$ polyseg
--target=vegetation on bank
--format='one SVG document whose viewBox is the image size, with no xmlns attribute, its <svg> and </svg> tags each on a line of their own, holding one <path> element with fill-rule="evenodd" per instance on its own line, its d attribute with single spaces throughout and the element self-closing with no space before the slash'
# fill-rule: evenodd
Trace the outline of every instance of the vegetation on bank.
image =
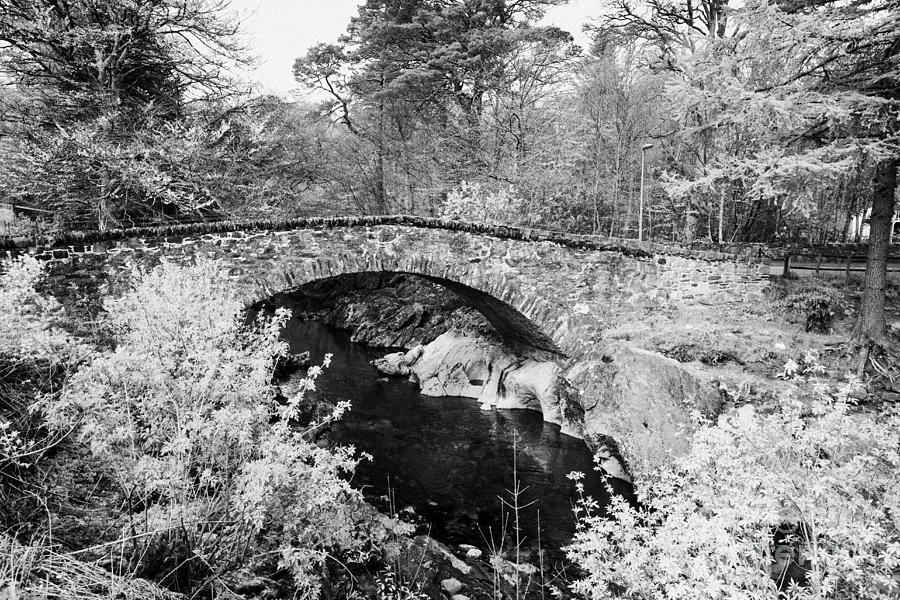
<svg viewBox="0 0 900 600">
<path fill-rule="evenodd" d="M 839 386 L 813 378 L 803 382 L 801 395 L 785 394 L 776 410 L 765 413 L 748 404 L 695 432 L 690 453 L 636 484 L 640 508 L 615 498 L 608 515 L 600 512 L 591 500 L 584 498 L 578 508 L 582 520 L 568 555 L 589 574 L 573 588 L 592 600 L 623 597 L 641 599 L 760 598 L 827 599 L 894 599 L 900 591 L 900 446 L 897 435 L 900 425 L 900 410 L 893 405 L 883 409 L 858 409 L 850 396 L 858 380 Z"/>
<path fill-rule="evenodd" d="M 896 381 L 875 372 L 861 380 L 853 374 L 856 361 L 850 337 L 861 292 L 861 281 L 812 277 L 774 280 L 759 304 L 661 309 L 633 322 L 613 323 L 603 338 L 623 341 L 670 356 L 698 378 L 716 383 L 725 402 L 722 417 L 712 422 L 699 421 L 690 453 L 668 466 L 634 481 L 643 508 L 617 503 L 608 519 L 588 504 L 581 505 L 582 524 L 569 555 L 590 574 L 582 587 L 588 598 L 692 598 L 723 597 L 774 598 L 779 596 L 805 598 L 896 598 L 900 581 L 896 553 L 900 548 L 900 525 L 897 515 L 900 446 Z M 900 329 L 897 285 L 888 290 L 892 340 Z"/>
<path fill-rule="evenodd" d="M 29 378 L 5 377 L 0 430 L 0 470 L 4 528 L 24 539 L 41 539 L 52 547 L 94 537 L 89 546 L 77 548 L 76 556 L 101 558 L 109 571 L 149 578 L 170 589 L 196 597 L 217 597 L 249 577 L 275 577 L 300 597 L 317 598 L 328 569 L 340 564 L 383 560 L 390 536 L 405 531 L 405 526 L 362 509 L 362 494 L 350 486 L 347 476 L 360 458 L 352 448 L 325 448 L 315 444 L 315 432 L 348 408 L 338 403 L 328 418 L 312 422 L 301 421 L 302 392 L 313 387 L 322 367 L 311 367 L 295 398 L 278 398 L 273 383 L 274 362 L 287 351 L 278 334 L 289 314 L 283 311 L 245 326 L 242 306 L 234 300 L 213 262 L 180 268 L 165 263 L 149 273 L 137 274 L 133 289 L 105 302 L 102 329 L 110 336 L 100 348 L 93 339 L 77 343 L 54 326 L 58 307 L 35 290 L 43 272 L 35 260 L 13 261 L 0 280 L 0 297 L 9 327 L 4 327 L 4 360 L 9 370 L 29 371 Z M 43 578 L 13 568 L 11 585 L 21 593 L 52 594 Z M 60 531 L 58 522 L 67 511 L 96 511 L 97 522 L 81 530 Z M 19 562 L 22 552 L 54 556 L 8 541 L 6 561 Z M 73 482 L 75 473 L 95 476 L 97 489 L 86 496 Z"/>
</svg>

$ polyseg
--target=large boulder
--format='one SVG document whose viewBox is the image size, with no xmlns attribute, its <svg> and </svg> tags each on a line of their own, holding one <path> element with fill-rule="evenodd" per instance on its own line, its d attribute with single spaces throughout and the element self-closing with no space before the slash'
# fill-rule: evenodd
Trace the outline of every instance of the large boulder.
<svg viewBox="0 0 900 600">
<path fill-rule="evenodd" d="M 504 371 L 515 364 L 517 358 L 507 353 L 492 340 L 481 336 L 465 334 L 454 329 L 440 335 L 432 342 L 426 345 L 417 361 L 412 365 L 412 370 L 419 382 L 422 394 L 430 396 L 458 396 L 478 399 L 482 403 L 495 403 L 499 387 L 499 383 Z"/>
<path fill-rule="evenodd" d="M 485 408 L 519 408 L 540 411 L 545 421 L 559 425 L 565 434 L 580 436 L 583 413 L 577 397 L 562 376 L 562 367 L 555 362 L 520 356 L 507 349 L 496 340 L 482 335 L 461 333 L 455 329 L 442 334 L 418 351 L 401 359 L 397 356 L 391 356 L 385 363 L 397 363 L 396 370 L 401 373 L 407 365 L 419 383 L 422 394 L 432 396 L 456 396 L 474 398 Z M 384 372 L 391 368 L 384 364 L 379 367 Z"/>
<path fill-rule="evenodd" d="M 692 413 L 697 412 L 709 418 L 715 418 L 722 406 L 718 391 L 712 384 L 701 382 L 676 361 L 659 354 L 638 348 L 614 345 L 590 353 L 571 367 L 565 376 L 579 392 L 584 412 L 584 435 L 589 446 L 598 452 L 604 467 L 613 476 L 628 478 L 617 458 L 622 457 L 631 475 L 638 476 L 670 463 L 675 457 L 687 452 L 695 426 Z"/>
<path fill-rule="evenodd" d="M 503 393 L 499 394 L 493 406 L 500 408 L 532 408 L 542 413 L 544 421 L 559 425 L 563 433 L 582 438 L 584 413 L 577 392 L 563 376 L 563 369 L 557 362 L 525 359 L 506 371 L 500 381 L 500 388 Z"/>
</svg>

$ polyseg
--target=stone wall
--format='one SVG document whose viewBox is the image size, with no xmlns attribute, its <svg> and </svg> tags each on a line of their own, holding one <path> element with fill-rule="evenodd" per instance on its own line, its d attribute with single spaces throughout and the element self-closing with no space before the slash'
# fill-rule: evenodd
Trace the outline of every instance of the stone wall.
<svg viewBox="0 0 900 600">
<path fill-rule="evenodd" d="M 675 301 L 695 301 L 706 304 L 719 304 L 731 302 L 752 301 L 761 300 L 763 290 L 767 282 L 768 266 L 761 263 L 744 263 L 724 261 L 712 262 L 689 258 L 659 256 L 657 260 L 661 286 L 667 293 L 669 299 Z"/>
<path fill-rule="evenodd" d="M 149 269 L 164 258 L 178 263 L 203 258 L 216 259 L 222 264 L 222 276 L 234 280 L 237 295 L 249 305 L 317 279 L 358 272 L 401 272 L 423 276 L 450 289 L 480 311 L 507 341 L 544 351 L 576 356 L 599 341 L 603 328 L 621 312 L 672 303 L 721 303 L 759 300 L 768 277 L 768 262 L 724 254 L 593 236 L 569 235 L 545 231 L 401 216 L 295 220 L 278 222 L 222 223 L 69 234 L 41 244 L 39 240 L 6 240 L 6 257 L 26 252 L 52 262 L 54 275 L 75 287 L 105 284 L 112 293 L 128 280 L 134 267 Z"/>
</svg>

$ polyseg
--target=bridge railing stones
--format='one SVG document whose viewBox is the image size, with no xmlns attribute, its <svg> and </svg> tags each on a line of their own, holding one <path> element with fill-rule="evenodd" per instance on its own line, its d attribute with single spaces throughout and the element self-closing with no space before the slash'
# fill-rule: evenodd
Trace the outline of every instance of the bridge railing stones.
<svg viewBox="0 0 900 600">
<path fill-rule="evenodd" d="M 224 221 L 104 230 L 65 232 L 39 238 L 35 237 L 0 238 L 0 249 L 5 257 L 11 257 L 23 252 L 31 253 L 40 259 L 65 259 L 71 254 L 93 253 L 96 244 L 139 238 L 179 243 L 186 237 L 209 234 L 214 235 L 228 234 L 236 237 L 248 231 L 286 231 L 302 229 L 354 227 L 391 225 L 461 231 L 500 238 L 537 242 L 549 242 L 568 247 L 587 250 L 612 251 L 635 257 L 669 256 L 712 261 L 738 262 L 768 265 L 771 261 L 765 258 L 613 237 L 567 233 L 549 230 L 408 215 L 318 217 L 290 219 L 235 221 Z"/>
</svg>

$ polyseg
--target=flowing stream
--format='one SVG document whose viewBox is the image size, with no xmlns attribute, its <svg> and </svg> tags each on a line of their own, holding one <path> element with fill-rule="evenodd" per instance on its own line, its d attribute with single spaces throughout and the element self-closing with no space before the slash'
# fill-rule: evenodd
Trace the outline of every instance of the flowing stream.
<svg viewBox="0 0 900 600">
<path fill-rule="evenodd" d="M 507 535 L 504 549 L 509 550 L 514 535 L 515 515 L 507 508 L 501 508 L 501 498 L 510 503 L 516 479 L 520 490 L 519 515 L 523 550 L 534 559 L 538 543 L 552 561 L 563 558 L 559 549 L 570 540 L 574 531 L 573 504 L 576 498 L 575 485 L 567 476 L 572 470 L 585 473 L 585 490 L 603 505 L 608 500 L 599 475 L 593 469 L 592 454 L 583 441 L 560 433 L 558 426 L 545 423 L 537 412 L 525 410 L 481 410 L 476 400 L 456 397 L 430 397 L 419 395 L 418 386 L 404 379 L 384 379 L 368 362 L 383 353 L 349 341 L 349 335 L 315 321 L 290 320 L 283 334 L 293 352 L 310 351 L 313 364 L 320 364 L 326 352 L 333 354 L 332 364 L 317 381 L 316 394 L 333 402 L 349 399 L 353 407 L 327 435 L 335 444 L 352 445 L 374 457 L 360 464 L 352 481 L 370 501 L 384 511 L 405 509 L 432 537 L 449 544 L 471 544 L 486 551 L 500 543 L 504 522 Z"/>
</svg>

